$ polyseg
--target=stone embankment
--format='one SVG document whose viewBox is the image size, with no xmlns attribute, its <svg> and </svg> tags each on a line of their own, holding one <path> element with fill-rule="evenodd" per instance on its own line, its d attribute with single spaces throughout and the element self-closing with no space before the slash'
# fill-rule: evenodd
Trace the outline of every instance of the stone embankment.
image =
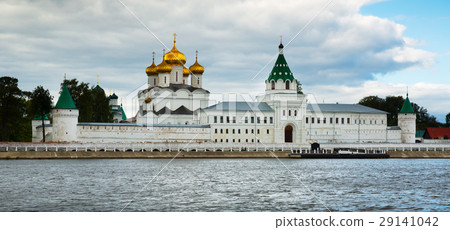
<svg viewBox="0 0 450 230">
<path fill-rule="evenodd" d="M 119 151 L 114 152 L 112 151 L 100 151 L 96 152 L 92 151 L 51 151 L 10 151 L 6 152 L 0 152 L 0 159 L 129 159 L 133 158 L 137 159 L 141 158 L 142 159 L 175 158 L 275 158 L 275 156 L 279 158 L 288 158 L 290 151 L 277 151 L 273 152 L 269 151 L 241 151 L 218 151 L 214 152 L 210 151 L 204 152 L 197 152 L 193 151 L 189 152 L 179 152 L 175 151 L 167 152 L 137 152 L 127 151 L 123 152 Z M 390 158 L 450 158 L 450 151 L 389 151 Z"/>
</svg>

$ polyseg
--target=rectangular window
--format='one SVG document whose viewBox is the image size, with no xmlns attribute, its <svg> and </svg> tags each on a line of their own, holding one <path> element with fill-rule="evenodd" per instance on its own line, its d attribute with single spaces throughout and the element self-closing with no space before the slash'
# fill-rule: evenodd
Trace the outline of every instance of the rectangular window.
<svg viewBox="0 0 450 230">
<path fill-rule="evenodd" d="M 347 118 L 347 124 L 350 124 L 350 118 Z"/>
<path fill-rule="evenodd" d="M 241 132 L 239 128 L 238 130 L 238 134 L 242 133 Z"/>
<path fill-rule="evenodd" d="M 260 129 L 257 129 L 257 134 L 260 134 Z"/>
<path fill-rule="evenodd" d="M 232 119 L 233 123 L 236 123 L 236 117 L 234 115 Z"/>
<path fill-rule="evenodd" d="M 235 134 L 235 129 L 232 129 L 232 133 Z"/>
<path fill-rule="evenodd" d="M 291 116 L 291 110 L 289 110 L 288 113 L 289 116 Z"/>
<path fill-rule="evenodd" d="M 224 119 L 223 121 L 223 116 L 220 116 L 220 123 L 223 123 Z"/>
<path fill-rule="evenodd" d="M 268 128 L 266 132 L 267 132 L 268 135 L 269 133 L 269 129 Z"/>
<path fill-rule="evenodd" d="M 214 123 L 217 123 L 217 116 L 214 116 Z"/>
<path fill-rule="evenodd" d="M 341 118 L 341 124 L 345 124 L 345 118 Z"/>
<path fill-rule="evenodd" d="M 319 118 L 317 118 L 317 123 L 320 124 L 321 119 Z"/>
<path fill-rule="evenodd" d="M 330 124 L 334 123 L 333 122 L 333 118 L 330 117 Z"/>
<path fill-rule="evenodd" d="M 326 124 L 326 118 L 323 118 L 323 123 Z"/>
<path fill-rule="evenodd" d="M 233 144 L 235 141 L 235 139 L 232 139 Z"/>
<path fill-rule="evenodd" d="M 217 142 L 217 139 L 215 139 L 215 142 Z"/>
<path fill-rule="evenodd" d="M 226 116 L 226 123 L 230 123 L 230 119 L 229 116 Z"/>
<path fill-rule="evenodd" d="M 241 142 L 239 138 L 238 140 L 239 144 Z"/>
<path fill-rule="evenodd" d="M 225 129 L 226 133 L 227 135 L 228 133 L 228 129 Z"/>
<path fill-rule="evenodd" d="M 336 118 L 336 124 L 339 124 L 339 118 Z"/>
<path fill-rule="evenodd" d="M 314 120 L 315 120 L 313 116 L 311 119 L 311 123 L 314 124 Z"/>
<path fill-rule="evenodd" d="M 216 135 L 218 132 L 218 130 L 216 128 L 215 131 Z"/>
<path fill-rule="evenodd" d="M 254 129 L 251 129 L 251 133 L 253 134 L 254 133 Z"/>
<path fill-rule="evenodd" d="M 283 110 L 283 116 L 285 116 L 285 110 Z"/>
<path fill-rule="evenodd" d="M 296 118 L 297 114 L 297 110 L 294 110 L 294 115 Z"/>
<path fill-rule="evenodd" d="M 228 143 L 228 139 L 226 139 L 227 144 Z"/>
<path fill-rule="evenodd" d="M 267 117 L 262 118 L 264 119 L 264 124 L 267 124 Z"/>
<path fill-rule="evenodd" d="M 306 124 L 308 124 L 309 120 L 309 118 L 307 116 L 305 120 Z"/>
<path fill-rule="evenodd" d="M 270 124 L 273 124 L 273 117 L 270 117 Z"/>
<path fill-rule="evenodd" d="M 251 123 L 254 123 L 255 121 L 253 115 L 251 118 Z"/>
<path fill-rule="evenodd" d="M 223 134 L 223 129 L 220 129 L 220 133 Z"/>
<path fill-rule="evenodd" d="M 257 123 L 260 124 L 260 117 L 257 117 Z"/>
<path fill-rule="evenodd" d="M 245 117 L 245 123 L 248 123 L 248 117 Z"/>
<path fill-rule="evenodd" d="M 247 130 L 246 128 L 245 133 L 248 134 L 248 129 Z"/>
</svg>

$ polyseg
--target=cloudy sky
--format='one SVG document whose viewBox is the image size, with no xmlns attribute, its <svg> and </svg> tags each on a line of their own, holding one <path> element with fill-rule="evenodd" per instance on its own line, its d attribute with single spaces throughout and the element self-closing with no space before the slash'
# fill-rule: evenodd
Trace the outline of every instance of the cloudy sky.
<svg viewBox="0 0 450 230">
<path fill-rule="evenodd" d="M 332 103 L 357 103 L 363 96 L 376 95 L 383 97 L 390 95 L 405 95 L 408 86 L 411 101 L 425 107 L 442 122 L 450 109 L 450 31 L 447 26 L 450 19 L 450 1 L 396 0 L 387 1 L 367 0 L 273 0 L 268 1 L 254 0 L 202 1 L 198 0 L 183 1 L 101 0 L 32 0 L 0 0 L 0 75 L 17 77 L 22 90 L 33 90 L 38 84 L 48 88 L 57 99 L 60 84 L 65 76 L 96 85 L 96 74 L 100 75 L 100 85 L 109 93 L 111 88 L 122 98 L 132 98 L 136 89 L 146 84 L 145 68 L 151 64 L 152 52 L 156 52 L 156 63 L 161 63 L 162 49 L 172 48 L 173 33 L 177 33 L 177 48 L 187 56 L 187 67 L 195 62 L 195 50 L 199 50 L 199 61 L 206 69 L 204 76 L 204 87 L 216 95 L 223 93 L 249 93 L 253 95 L 264 92 L 264 83 L 274 63 L 281 34 L 285 45 L 285 56 L 295 76 L 303 85 L 304 92 L 319 102 Z M 132 115 L 131 102 L 125 102 L 128 116 Z"/>
</svg>

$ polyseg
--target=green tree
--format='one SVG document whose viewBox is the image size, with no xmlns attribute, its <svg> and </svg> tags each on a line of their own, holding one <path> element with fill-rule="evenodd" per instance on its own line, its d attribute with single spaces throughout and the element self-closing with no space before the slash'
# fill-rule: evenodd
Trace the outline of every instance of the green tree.
<svg viewBox="0 0 450 230">
<path fill-rule="evenodd" d="M 450 114 L 449 112 L 446 116 L 446 126 L 449 127 L 450 127 Z"/>
<path fill-rule="evenodd" d="M 44 123 L 45 117 L 50 111 L 52 107 L 52 101 L 53 97 L 51 96 L 49 91 L 45 89 L 41 86 L 37 86 L 33 92 L 32 92 L 30 97 L 31 99 L 31 110 L 33 114 L 37 114 L 41 117 L 42 124 L 43 130 L 42 128 L 43 136 L 43 142 L 45 142 L 45 128 Z"/>
<path fill-rule="evenodd" d="M 18 79 L 6 76 L 0 78 L 0 125 L 1 135 L 0 137 L 1 141 L 18 141 L 20 136 L 18 128 L 23 121 L 26 114 L 25 95 L 23 91 L 18 88 Z"/>
<path fill-rule="evenodd" d="M 398 125 L 398 114 L 403 105 L 405 99 L 401 96 L 388 96 L 384 99 L 377 96 L 369 96 L 360 100 L 359 104 L 367 106 L 373 108 L 388 112 L 387 118 L 388 122 L 388 126 L 394 126 Z M 443 125 L 438 122 L 436 118 L 428 113 L 427 109 L 416 104 L 412 103 L 413 110 L 415 111 L 417 117 L 416 122 L 416 126 L 418 130 L 422 130 L 428 127 L 440 127 Z"/>
<path fill-rule="evenodd" d="M 66 80 L 61 84 L 61 91 L 65 82 L 75 104 L 79 110 L 79 115 L 78 122 L 90 122 L 94 121 L 93 116 L 93 112 L 94 110 L 92 102 L 92 91 L 89 87 L 88 83 L 81 82 L 79 83 L 77 79 L 72 79 Z"/>
<path fill-rule="evenodd" d="M 302 88 L 302 84 L 296 79 L 295 80 L 297 84 L 297 93 L 299 94 L 303 94 Z"/>
<path fill-rule="evenodd" d="M 110 106 L 109 105 L 109 99 L 102 88 L 98 86 L 97 86 L 91 90 L 92 94 L 92 105 L 95 109 L 93 112 L 93 120 L 96 122 L 112 122 L 113 120 L 113 114 Z"/>
</svg>

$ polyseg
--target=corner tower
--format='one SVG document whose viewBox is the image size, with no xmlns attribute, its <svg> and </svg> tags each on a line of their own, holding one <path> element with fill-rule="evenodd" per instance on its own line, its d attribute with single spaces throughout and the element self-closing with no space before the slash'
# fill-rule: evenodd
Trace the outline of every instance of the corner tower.
<svg viewBox="0 0 450 230">
<path fill-rule="evenodd" d="M 52 140 L 56 142 L 71 142 L 77 140 L 77 127 L 79 111 L 76 107 L 74 102 L 64 81 L 63 88 L 60 96 L 56 105 L 52 110 L 53 119 L 53 123 Z"/>
<path fill-rule="evenodd" d="M 398 115 L 398 125 L 401 129 L 401 139 L 402 143 L 415 143 L 416 123 L 416 114 L 414 111 L 409 99 L 408 94 L 401 109 Z"/>
<path fill-rule="evenodd" d="M 266 92 L 270 93 L 275 92 L 283 92 L 288 93 L 297 92 L 297 83 L 290 69 L 284 56 L 284 47 L 282 43 L 282 38 L 280 41 L 278 57 L 270 74 L 267 80 L 265 81 L 266 85 Z"/>
</svg>

